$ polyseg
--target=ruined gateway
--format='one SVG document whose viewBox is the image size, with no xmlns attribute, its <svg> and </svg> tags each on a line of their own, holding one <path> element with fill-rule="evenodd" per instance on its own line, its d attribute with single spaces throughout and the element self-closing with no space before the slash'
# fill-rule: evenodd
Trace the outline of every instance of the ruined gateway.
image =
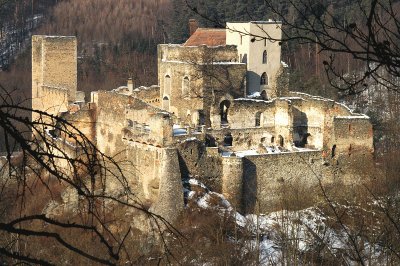
<svg viewBox="0 0 400 266">
<path fill-rule="evenodd" d="M 243 213 L 253 212 L 256 204 L 259 212 L 266 212 L 278 209 L 282 186 L 302 187 L 306 193 L 316 186 L 319 176 L 323 182 L 334 182 L 339 167 L 341 182 L 346 183 L 358 182 L 363 176 L 355 170 L 358 163 L 372 160 L 373 146 L 373 134 L 370 119 L 366 115 L 352 113 L 349 108 L 335 101 L 288 90 L 284 82 L 286 78 L 285 64 L 281 62 L 281 51 L 279 43 L 263 39 L 252 41 L 253 35 L 265 36 L 265 32 L 273 38 L 279 39 L 281 35 L 280 23 L 265 20 L 265 22 L 227 23 L 227 29 L 213 29 L 191 28 L 191 36 L 185 44 L 162 44 L 158 46 L 158 84 L 150 87 L 136 87 L 133 80 L 129 78 L 127 85 L 111 90 L 92 91 L 89 102 L 85 102 L 85 95 L 77 89 L 77 42 L 76 37 L 32 36 L 32 108 L 61 116 L 72 123 L 88 136 L 105 154 L 128 160 L 134 165 L 125 169 L 132 191 L 147 202 L 152 209 L 171 220 L 184 208 L 184 195 L 182 181 L 190 176 L 198 178 L 212 189 L 223 194 L 237 210 Z M 33 115 L 32 120 L 39 119 Z"/>
</svg>

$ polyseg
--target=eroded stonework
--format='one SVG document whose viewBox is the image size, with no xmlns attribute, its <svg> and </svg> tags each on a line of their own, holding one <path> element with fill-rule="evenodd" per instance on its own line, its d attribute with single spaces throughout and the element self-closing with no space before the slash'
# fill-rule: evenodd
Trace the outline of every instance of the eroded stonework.
<svg viewBox="0 0 400 266">
<path fill-rule="evenodd" d="M 278 86 L 277 80 L 284 67 L 280 60 L 280 48 L 273 43 L 243 45 L 243 41 L 227 29 L 227 38 L 229 45 L 212 46 L 208 45 L 190 46 L 164 44 L 158 45 L 158 85 L 149 87 L 136 87 L 131 79 L 126 85 L 111 91 L 92 91 L 89 103 L 82 103 L 82 92 L 77 92 L 76 73 L 76 38 L 70 37 L 32 36 L 33 108 L 62 116 L 86 134 L 103 153 L 131 163 L 123 168 L 132 190 L 151 206 L 152 210 L 161 214 L 172 221 L 184 207 L 182 180 L 192 176 L 197 177 L 215 191 L 223 193 L 240 212 L 254 212 L 256 205 L 259 212 L 267 212 L 279 208 L 284 186 L 300 187 L 311 194 L 321 177 L 325 183 L 333 182 L 337 167 L 341 167 L 341 179 L 346 183 L 357 182 L 361 176 L 355 171 L 358 162 L 371 162 L 373 150 L 372 126 L 367 116 L 353 113 L 349 108 L 335 101 L 296 92 L 289 92 L 286 87 Z M 257 29 L 256 24 L 264 25 L 264 31 L 272 30 L 271 35 L 280 35 L 279 23 L 265 22 L 251 22 L 247 25 L 232 25 Z M 250 62 L 243 60 L 244 51 L 251 51 Z M 268 76 L 267 85 L 262 76 L 263 70 Z"/>
</svg>

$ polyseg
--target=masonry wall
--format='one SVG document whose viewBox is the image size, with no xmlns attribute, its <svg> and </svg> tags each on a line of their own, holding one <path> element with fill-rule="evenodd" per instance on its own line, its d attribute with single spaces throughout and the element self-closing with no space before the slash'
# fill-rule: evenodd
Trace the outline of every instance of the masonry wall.
<svg viewBox="0 0 400 266">
<path fill-rule="evenodd" d="M 359 117 L 346 117 L 335 117 L 333 123 L 334 128 L 333 133 L 332 144 L 330 152 L 330 156 L 332 159 L 332 164 L 337 165 L 344 169 L 346 174 L 343 174 L 342 178 L 348 183 L 357 182 L 358 178 L 356 177 L 366 176 L 372 172 L 373 166 L 373 129 L 368 117 L 361 116 Z"/>
<path fill-rule="evenodd" d="M 77 84 L 77 43 L 75 37 L 40 36 L 36 35 L 32 37 L 32 108 L 44 111 L 48 111 L 52 114 L 58 114 L 59 109 L 65 110 L 69 102 L 74 102 L 76 98 Z M 38 117 L 32 117 L 34 120 Z M 54 91 L 61 90 L 58 92 Z"/>
<path fill-rule="evenodd" d="M 91 108 L 91 104 L 88 104 L 78 111 L 73 113 L 64 113 L 61 117 L 70 123 L 76 128 L 89 140 L 94 143 L 96 143 L 96 108 Z M 78 141 L 82 139 L 77 136 L 72 137 L 64 135 L 61 138 L 65 139 L 70 143 L 74 143 L 76 142 L 75 138 L 78 138 Z M 76 130 L 71 128 L 66 129 L 72 132 L 76 132 Z"/>
<path fill-rule="evenodd" d="M 141 87 L 137 88 L 132 91 L 132 96 L 133 96 L 142 100 L 147 103 L 157 107 L 161 107 L 160 94 L 160 87 L 158 86 L 152 86 L 150 87 Z"/>
<path fill-rule="evenodd" d="M 243 157 L 243 206 L 245 213 L 255 213 L 255 211 L 265 213 L 280 209 L 286 197 L 290 197 L 302 191 L 312 193 L 312 188 L 318 186 L 318 180 L 316 174 L 319 175 L 323 172 L 323 164 L 320 150 L 313 152 L 302 152 L 260 155 L 249 156 Z"/>
<path fill-rule="evenodd" d="M 178 152 L 179 156 L 179 167 L 183 178 L 189 178 L 190 175 L 198 179 L 213 191 L 222 192 L 222 184 L 221 180 L 222 174 L 222 159 L 218 153 L 218 148 L 205 147 L 204 143 L 200 141 L 192 139 L 193 140 L 184 141 L 177 145 Z"/>
<path fill-rule="evenodd" d="M 158 68 L 161 104 L 162 108 L 173 113 L 186 123 L 194 125 L 203 124 L 216 126 L 220 126 L 220 121 L 209 118 L 215 114 L 219 115 L 219 106 L 220 102 L 226 99 L 227 93 L 235 97 L 244 97 L 246 65 L 236 62 L 236 47 L 230 46 L 206 47 L 208 46 L 187 47 L 172 45 L 158 45 Z"/>
</svg>

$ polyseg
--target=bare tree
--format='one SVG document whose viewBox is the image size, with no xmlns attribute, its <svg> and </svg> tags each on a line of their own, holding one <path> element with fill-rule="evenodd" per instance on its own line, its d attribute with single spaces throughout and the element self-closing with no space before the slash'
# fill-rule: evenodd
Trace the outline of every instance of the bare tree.
<svg viewBox="0 0 400 266">
<path fill-rule="evenodd" d="M 88 137 L 72 124 L 58 116 L 51 115 L 43 111 L 33 110 L 23 106 L 23 102 L 15 102 L 5 88 L 1 87 L 0 100 L 0 127 L 5 137 L 5 151 L 0 167 L 0 259 L 6 261 L 20 261 L 48 265 L 55 264 L 54 258 L 61 259 L 64 253 L 70 253 L 70 259 L 76 255 L 84 261 L 108 265 L 112 265 L 122 261 L 133 261 L 132 250 L 127 250 L 125 246 L 128 239 L 136 237 L 129 222 L 117 230 L 113 226 L 123 221 L 114 212 L 121 211 L 142 213 L 149 224 L 149 231 L 153 229 L 162 243 L 164 239 L 162 231 L 177 234 L 175 229 L 161 217 L 148 211 L 130 188 L 123 169 L 126 162 L 117 161 L 98 150 Z M 49 211 L 49 202 L 60 202 L 61 192 L 70 191 L 68 197 L 76 197 L 76 206 L 55 214 Z M 35 113 L 41 118 L 33 122 L 25 115 L 31 112 Z M 110 191 L 108 185 L 112 182 L 118 186 L 117 191 Z M 45 249 L 59 250 L 60 254 L 48 254 Z M 41 251 L 35 255 L 31 253 L 36 244 Z M 163 253 L 169 256 L 168 246 L 164 244 Z"/>
</svg>

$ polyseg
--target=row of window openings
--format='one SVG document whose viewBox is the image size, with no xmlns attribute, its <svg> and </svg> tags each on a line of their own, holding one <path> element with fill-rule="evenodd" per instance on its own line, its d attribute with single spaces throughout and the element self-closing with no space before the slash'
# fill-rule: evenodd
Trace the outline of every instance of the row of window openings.
<svg viewBox="0 0 400 266">
<path fill-rule="evenodd" d="M 262 64 L 267 64 L 268 60 L 268 57 L 267 52 L 265 49 L 262 56 Z M 239 56 L 239 62 L 243 63 L 247 63 L 247 54 L 242 55 L 241 53 Z"/>
<path fill-rule="evenodd" d="M 182 94 L 185 96 L 189 96 L 190 85 L 190 81 L 188 77 L 184 77 L 182 83 Z M 169 95 L 171 90 L 171 77 L 168 75 L 165 76 L 165 81 L 164 94 L 165 94 Z"/>
<path fill-rule="evenodd" d="M 190 83 L 188 76 L 183 78 L 182 87 L 182 94 L 185 95 L 189 95 Z M 171 79 L 169 75 L 165 76 L 165 85 L 164 94 L 170 94 L 171 84 Z M 265 71 L 264 73 L 262 73 L 260 80 L 260 85 L 268 85 L 268 77 Z"/>
</svg>

